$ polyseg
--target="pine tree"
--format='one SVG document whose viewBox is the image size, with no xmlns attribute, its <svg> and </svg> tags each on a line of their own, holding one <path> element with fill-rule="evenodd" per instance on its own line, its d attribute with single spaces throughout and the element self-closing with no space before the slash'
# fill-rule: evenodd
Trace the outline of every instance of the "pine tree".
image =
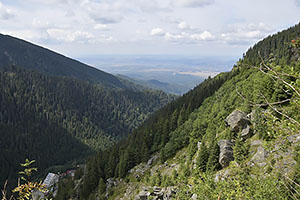
<svg viewBox="0 0 300 200">
<path fill-rule="evenodd" d="M 212 143 L 210 148 L 208 161 L 207 164 L 207 170 L 212 171 L 214 171 L 220 169 L 219 156 L 220 152 L 219 147 L 216 140 L 214 139 Z"/>
<path fill-rule="evenodd" d="M 242 140 L 241 136 L 239 135 L 236 140 L 235 142 L 235 146 L 233 148 L 233 153 L 235 161 L 240 164 L 244 161 L 247 155 L 247 149 L 245 145 Z"/>
<path fill-rule="evenodd" d="M 106 185 L 103 179 L 104 178 L 100 178 L 98 186 L 98 192 L 100 195 L 104 193 L 106 189 Z"/>
<path fill-rule="evenodd" d="M 208 160 L 209 156 L 207 148 L 203 141 L 202 140 L 200 147 L 199 153 L 197 159 L 197 165 L 200 171 L 204 172 L 206 171 L 206 167 Z"/>
</svg>

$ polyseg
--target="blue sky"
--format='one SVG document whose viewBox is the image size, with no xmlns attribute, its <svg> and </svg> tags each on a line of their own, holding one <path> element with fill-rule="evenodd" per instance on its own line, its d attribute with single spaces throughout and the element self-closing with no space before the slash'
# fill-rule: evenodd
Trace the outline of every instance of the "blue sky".
<svg viewBox="0 0 300 200">
<path fill-rule="evenodd" d="M 13 0 L 0 0 L 0 33 L 12 35 L 35 43 L 72 57 L 78 57 L 102 54 L 171 54 L 215 56 L 241 56 L 249 47 L 268 35 L 287 28 L 300 22 L 300 0 L 187 0 L 43 0 Z"/>
</svg>

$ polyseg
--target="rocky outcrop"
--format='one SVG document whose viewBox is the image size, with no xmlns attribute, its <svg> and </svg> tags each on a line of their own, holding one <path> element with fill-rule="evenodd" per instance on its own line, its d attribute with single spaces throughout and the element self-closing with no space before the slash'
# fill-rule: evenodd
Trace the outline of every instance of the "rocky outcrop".
<svg viewBox="0 0 300 200">
<path fill-rule="evenodd" d="M 153 156 L 146 162 L 148 163 L 142 163 L 138 165 L 137 165 L 133 168 L 128 171 L 129 173 L 134 174 L 132 175 L 136 178 L 140 178 L 139 177 L 144 175 L 145 171 L 151 168 L 151 164 L 152 166 L 154 162 L 158 159 L 159 159 L 159 155 L 158 154 Z"/>
<path fill-rule="evenodd" d="M 257 149 L 256 153 L 254 155 L 251 159 L 251 162 L 258 165 L 258 166 L 262 167 L 266 165 L 266 161 L 268 154 L 268 153 L 262 146 L 258 146 Z"/>
<path fill-rule="evenodd" d="M 175 197 L 176 191 L 173 187 L 162 188 L 154 186 L 155 187 L 143 187 L 143 190 L 139 192 L 139 194 L 135 196 L 134 200 L 146 200 L 150 199 L 163 200 L 169 200 Z"/>
<path fill-rule="evenodd" d="M 232 130 L 236 132 L 240 132 L 241 130 L 241 135 L 243 138 L 247 138 L 251 136 L 252 132 L 252 131 L 250 128 L 250 121 L 248 117 L 247 118 L 247 114 L 241 111 L 237 110 L 235 110 L 225 119 L 225 123 L 226 122 L 228 126 L 230 126 Z"/>
<path fill-rule="evenodd" d="M 243 112 L 238 110 L 234 110 L 225 120 L 226 124 L 232 128 L 232 130 L 233 130 L 237 132 L 242 128 L 246 127 L 250 123 L 246 113 Z"/>
<path fill-rule="evenodd" d="M 230 140 L 220 140 L 218 143 L 220 149 L 219 162 L 223 168 L 224 168 L 228 166 L 230 162 L 234 160 L 233 153 L 232 145 L 233 147 L 234 143 Z"/>
</svg>

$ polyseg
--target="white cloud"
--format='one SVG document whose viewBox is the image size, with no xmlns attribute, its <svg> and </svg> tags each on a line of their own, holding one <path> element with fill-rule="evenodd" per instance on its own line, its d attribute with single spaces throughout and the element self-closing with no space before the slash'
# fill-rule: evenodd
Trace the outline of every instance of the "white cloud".
<svg viewBox="0 0 300 200">
<path fill-rule="evenodd" d="M 186 30 L 192 29 L 192 27 L 184 21 L 183 21 L 179 23 L 178 26 L 179 29 Z"/>
<path fill-rule="evenodd" d="M 40 29 L 49 28 L 49 22 L 44 22 L 39 19 L 35 18 L 34 18 L 32 22 L 32 26 L 35 28 Z"/>
<path fill-rule="evenodd" d="M 261 39 L 272 33 L 272 29 L 267 26 L 263 23 L 253 24 L 255 23 L 251 23 L 249 24 L 235 24 L 230 26 L 228 32 L 224 33 L 221 34 L 221 39 L 225 41 L 230 44 L 240 44 L 245 45 L 243 44 L 248 44 L 248 45 Z"/>
<path fill-rule="evenodd" d="M 105 24 L 95 24 L 94 27 L 95 30 L 108 30 L 108 26 Z"/>
<path fill-rule="evenodd" d="M 167 32 L 164 37 L 166 37 L 164 38 L 170 41 L 176 41 L 180 40 L 184 38 L 184 35 L 182 34 L 172 34 L 168 32 Z"/>
<path fill-rule="evenodd" d="M 14 15 L 11 10 L 6 7 L 0 2 L 0 20 L 7 20 L 13 17 L 14 17 Z"/>
<path fill-rule="evenodd" d="M 123 18 L 119 15 L 118 14 L 114 15 L 112 14 L 111 16 L 107 15 L 105 15 L 98 13 L 91 13 L 90 16 L 94 21 L 102 24 L 112 24 L 119 23 L 122 19 Z"/>
<path fill-rule="evenodd" d="M 108 51 L 114 53 L 140 53 L 141 49 L 146 53 L 157 53 L 159 47 L 161 52 L 185 53 L 206 52 L 210 49 L 218 49 L 219 52 L 230 53 L 234 52 L 239 55 L 250 45 L 270 34 L 288 27 L 299 22 L 300 16 L 299 6 L 300 0 L 273 0 L 271 8 L 269 1 L 249 0 L 239 1 L 229 0 L 225 1 L 219 0 L 115 0 L 40 0 L 17 1 L 0 0 L 0 32 L 6 32 L 50 48 L 52 44 L 60 52 L 63 48 L 70 56 L 74 51 L 78 55 L 82 53 L 91 54 Z M 99 47 L 98 43 L 105 44 L 107 40 L 108 46 L 102 45 L 103 49 Z M 237 47 L 230 44 L 244 44 Z M 180 44 L 192 44 L 187 47 Z M 173 48 L 177 45 L 183 48 Z"/>
<path fill-rule="evenodd" d="M 199 34 L 194 34 L 190 35 L 190 38 L 196 40 L 211 40 L 215 39 L 215 36 L 211 33 L 207 31 L 205 31 Z"/>
<path fill-rule="evenodd" d="M 174 42 L 187 43 L 191 44 L 198 43 L 201 41 L 211 41 L 215 39 L 215 36 L 211 33 L 207 31 L 204 31 L 204 32 L 196 34 L 190 34 L 186 32 L 182 32 L 178 34 L 174 34 L 174 33 L 167 32 L 164 34 L 164 38 L 168 41 Z"/>
<path fill-rule="evenodd" d="M 49 0 L 45 1 L 37 0 L 28 0 L 31 1 L 33 3 L 40 4 L 51 5 L 66 4 L 74 4 L 72 5 L 80 3 L 83 0 Z"/>
<path fill-rule="evenodd" d="M 141 11 L 146 12 L 168 12 L 172 10 L 169 7 L 165 6 L 164 6 L 160 4 L 155 0 L 137 0 L 136 4 L 138 5 L 141 10 Z"/>
<path fill-rule="evenodd" d="M 201 7 L 209 5 L 214 3 L 214 0 L 173 0 L 173 4 L 176 6 L 181 7 Z"/>
<path fill-rule="evenodd" d="M 150 33 L 150 35 L 155 36 L 164 36 L 165 34 L 164 30 L 160 28 L 153 28 Z"/>
<path fill-rule="evenodd" d="M 122 15 L 123 4 L 117 1 L 112 2 L 114 3 L 103 1 L 92 1 L 86 0 L 80 4 L 80 8 L 94 21 L 97 23 L 104 24 L 111 24 L 120 23 L 122 20 L 124 15 Z"/>
<path fill-rule="evenodd" d="M 83 31 L 71 31 L 62 29 L 58 29 L 54 28 L 52 29 L 47 29 L 47 33 L 48 33 L 50 38 L 57 41 L 68 42 L 89 43 L 93 43 L 97 41 L 97 39 L 93 34 Z"/>
</svg>

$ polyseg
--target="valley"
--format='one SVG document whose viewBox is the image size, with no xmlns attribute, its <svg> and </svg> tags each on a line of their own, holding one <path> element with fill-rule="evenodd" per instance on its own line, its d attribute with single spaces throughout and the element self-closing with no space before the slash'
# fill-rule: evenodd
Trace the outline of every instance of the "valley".
<svg viewBox="0 0 300 200">
<path fill-rule="evenodd" d="M 253 200 L 300 200 L 300 0 L 272 1 L 259 1 L 169 0 L 134 0 L 130 1 L 88 0 L 14 1 L 0 0 L 0 200 L 7 200 Z"/>
</svg>

